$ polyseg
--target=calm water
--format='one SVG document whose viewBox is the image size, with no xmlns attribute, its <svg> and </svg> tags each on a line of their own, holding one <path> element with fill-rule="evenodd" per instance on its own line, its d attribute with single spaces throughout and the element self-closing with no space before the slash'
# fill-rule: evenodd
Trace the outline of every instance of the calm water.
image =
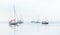
<svg viewBox="0 0 60 35">
<path fill-rule="evenodd" d="M 48 25 L 44 25 L 40 23 L 40 24 L 29 23 L 25 23 L 20 25 L 17 27 L 16 26 L 16 31 L 14 33 L 14 29 L 10 27 L 9 27 L 8 23 L 0 23 L 0 35 L 15 35 L 13 34 L 18 35 L 60 35 L 60 23 L 58 22 L 53 23 L 55 22 L 49 22 L 49 24 Z"/>
</svg>

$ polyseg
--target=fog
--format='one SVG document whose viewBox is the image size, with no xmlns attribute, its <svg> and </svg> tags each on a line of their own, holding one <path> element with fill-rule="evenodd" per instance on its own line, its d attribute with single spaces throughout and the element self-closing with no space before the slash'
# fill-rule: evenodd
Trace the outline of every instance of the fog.
<svg viewBox="0 0 60 35">
<path fill-rule="evenodd" d="M 59 3 L 60 5 L 60 0 L 0 0 L 0 21 L 7 21 L 7 22 L 11 19 L 15 17 L 13 17 L 14 15 L 13 3 L 15 3 L 16 13 L 19 19 L 20 19 L 21 15 L 22 16 L 24 21 L 30 21 L 34 19 L 35 20 L 36 18 L 36 21 L 39 17 L 39 20 L 43 20 L 46 16 L 47 18 L 47 20 L 50 21 L 60 21 L 60 7 Z"/>
<path fill-rule="evenodd" d="M 25 22 L 25 21 L 29 22 L 33 20 L 37 20 L 41 21 L 45 19 L 46 16 L 46 20 L 50 22 L 50 21 L 54 22 L 52 21 L 57 22 L 58 20 L 58 23 L 50 23 L 47 25 L 42 25 L 41 23 L 39 24 L 28 23 L 24 23 L 18 27 L 18 32 L 16 32 L 16 35 L 60 35 L 59 31 L 60 33 L 60 22 L 59 24 L 60 18 L 60 0 L 0 0 L 0 35 L 13 35 L 14 33 L 13 29 L 9 27 L 8 23 L 9 21 L 10 20 L 14 18 L 14 13 L 13 4 L 15 4 L 16 16 L 16 18 L 21 19 Z M 1 23 L 2 22 L 4 23 Z M 6 23 L 5 24 L 5 22 L 6 22 Z"/>
</svg>

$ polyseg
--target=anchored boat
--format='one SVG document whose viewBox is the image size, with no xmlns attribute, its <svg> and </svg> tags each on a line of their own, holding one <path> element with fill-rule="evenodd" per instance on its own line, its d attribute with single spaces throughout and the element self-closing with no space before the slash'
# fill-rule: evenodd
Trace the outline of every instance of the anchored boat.
<svg viewBox="0 0 60 35">
<path fill-rule="evenodd" d="M 42 21 L 42 24 L 48 24 L 48 22 L 45 16 L 45 21 Z"/>
<path fill-rule="evenodd" d="M 13 25 L 17 26 L 19 24 L 25 23 L 24 22 L 18 19 L 18 21 L 16 17 L 15 5 L 13 5 L 14 11 L 14 19 L 13 19 L 9 21 L 9 25 Z"/>
</svg>

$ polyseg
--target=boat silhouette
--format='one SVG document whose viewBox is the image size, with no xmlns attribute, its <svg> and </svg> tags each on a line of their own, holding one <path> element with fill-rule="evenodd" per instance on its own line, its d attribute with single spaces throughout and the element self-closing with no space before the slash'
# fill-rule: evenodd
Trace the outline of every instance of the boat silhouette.
<svg viewBox="0 0 60 35">
<path fill-rule="evenodd" d="M 42 21 L 42 24 L 48 24 L 48 23 L 46 16 L 44 21 Z"/>
<path fill-rule="evenodd" d="M 14 19 L 13 19 L 9 21 L 9 25 L 13 25 L 17 26 L 19 24 L 25 23 L 24 22 L 18 19 L 18 21 L 16 17 L 15 5 L 13 5 L 14 13 Z"/>
<path fill-rule="evenodd" d="M 31 23 L 40 23 L 39 18 L 36 20 L 31 21 Z"/>
</svg>

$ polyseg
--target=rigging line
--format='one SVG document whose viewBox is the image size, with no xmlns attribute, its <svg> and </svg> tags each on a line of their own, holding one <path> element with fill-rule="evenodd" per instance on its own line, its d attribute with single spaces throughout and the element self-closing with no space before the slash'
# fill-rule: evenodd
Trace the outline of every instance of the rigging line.
<svg viewBox="0 0 60 35">
<path fill-rule="evenodd" d="M 21 13 L 20 14 L 20 20 L 24 21 L 23 20 L 23 17 Z"/>
<path fill-rule="evenodd" d="M 38 15 L 37 17 L 37 21 L 41 20 L 40 19 Z"/>
</svg>

